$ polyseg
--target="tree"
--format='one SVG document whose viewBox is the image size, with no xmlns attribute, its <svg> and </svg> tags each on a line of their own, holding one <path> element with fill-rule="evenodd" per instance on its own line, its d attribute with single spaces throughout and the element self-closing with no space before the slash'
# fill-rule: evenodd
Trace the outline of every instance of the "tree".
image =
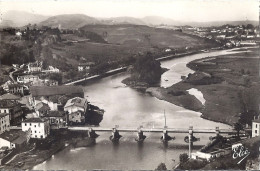
<svg viewBox="0 0 260 171">
<path fill-rule="evenodd" d="M 50 78 L 49 76 L 50 79 L 58 81 L 58 84 L 61 84 L 62 82 L 62 75 L 59 73 L 54 73 L 50 74 Z"/>
<path fill-rule="evenodd" d="M 235 123 L 233 127 L 234 127 L 234 128 L 237 132 L 237 136 L 240 140 L 240 135 L 239 134 L 242 129 L 243 131 L 243 125 L 241 123 L 237 122 L 238 123 Z"/>
<path fill-rule="evenodd" d="M 138 58 L 135 63 L 133 67 L 133 71 L 132 76 L 135 80 L 145 82 L 149 84 L 154 84 L 160 81 L 162 72 L 162 69 L 158 60 L 157 62 L 149 51 L 145 56 L 141 57 Z"/>
<path fill-rule="evenodd" d="M 167 170 L 167 168 L 165 164 L 166 163 L 160 163 L 156 169 L 154 170 Z"/>
<path fill-rule="evenodd" d="M 187 161 L 188 159 L 189 158 L 187 153 L 182 153 L 184 154 L 180 154 L 179 157 L 180 163 L 183 163 Z"/>
</svg>

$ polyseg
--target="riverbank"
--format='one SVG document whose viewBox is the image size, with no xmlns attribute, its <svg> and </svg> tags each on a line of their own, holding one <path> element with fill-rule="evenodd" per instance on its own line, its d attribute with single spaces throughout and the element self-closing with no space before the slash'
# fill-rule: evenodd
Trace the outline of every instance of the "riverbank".
<svg viewBox="0 0 260 171">
<path fill-rule="evenodd" d="M 29 169 L 29 170 L 33 169 L 33 167 L 44 162 L 45 161 L 49 159 L 55 154 L 60 151 L 68 147 L 76 148 L 77 147 L 87 147 L 95 144 L 95 141 L 87 136 L 87 133 L 82 131 L 70 131 L 66 129 L 61 129 L 63 130 L 52 130 L 52 132 L 50 136 L 46 139 L 41 141 L 34 140 L 30 140 L 30 144 L 36 144 L 36 149 L 32 150 L 19 154 L 14 158 L 7 164 L 3 166 L 3 169 L 21 169 L 25 170 Z M 17 166 L 17 163 L 22 163 L 22 166 Z"/>
<path fill-rule="evenodd" d="M 187 64 L 188 67 L 196 72 L 190 74 L 180 82 L 167 88 L 159 87 L 152 87 L 147 89 L 146 91 L 157 98 L 191 110 L 198 111 L 202 113 L 201 117 L 206 119 L 231 125 L 239 119 L 239 113 L 243 112 L 244 108 L 241 106 L 247 106 L 248 109 L 252 110 L 257 108 L 259 100 L 253 94 L 259 93 L 260 83 L 259 85 L 258 66 L 258 56 L 259 52 L 258 49 L 253 49 L 251 52 L 247 52 L 227 55 L 214 57 L 209 57 L 193 61 Z M 195 96 L 189 94 L 187 90 L 194 88 L 201 91 L 206 101 L 204 106 Z"/>
<path fill-rule="evenodd" d="M 189 160 L 179 164 L 175 169 L 179 170 L 192 170 L 190 169 L 197 170 L 231 170 L 229 169 L 238 170 L 258 170 L 259 168 L 259 163 L 256 162 L 259 161 L 258 155 L 259 157 L 259 153 L 257 149 L 259 149 L 259 141 L 260 143 L 259 137 L 253 137 L 255 138 L 246 139 L 238 142 L 243 144 L 245 148 L 247 148 L 248 152 L 249 152 L 248 156 L 243 159 L 243 156 L 234 159 L 232 155 L 233 155 L 233 152 L 225 156 L 220 157 L 215 159 L 211 162 L 207 162 L 206 160 L 201 160 L 189 159 Z"/>
</svg>

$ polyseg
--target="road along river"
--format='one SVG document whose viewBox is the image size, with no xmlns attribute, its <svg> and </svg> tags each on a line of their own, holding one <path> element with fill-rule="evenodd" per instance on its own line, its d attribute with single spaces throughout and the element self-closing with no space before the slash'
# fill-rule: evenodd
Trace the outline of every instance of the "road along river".
<svg viewBox="0 0 260 171">
<path fill-rule="evenodd" d="M 188 145 L 183 140 L 186 135 L 182 134 L 175 134 L 176 140 L 169 142 L 167 146 L 163 145 L 160 140 L 161 134 L 147 133 L 147 137 L 142 145 L 138 145 L 134 139 L 137 133 L 122 133 L 122 137 L 119 144 L 115 145 L 110 142 L 109 137 L 112 133 L 100 133 L 95 146 L 83 148 L 73 148 L 69 147 L 59 152 L 47 161 L 34 167 L 34 170 L 66 169 L 67 170 L 113 169 L 126 170 L 155 169 L 161 162 L 166 163 L 167 169 L 171 169 L 179 162 L 179 154 L 184 153 L 188 153 Z M 142 125 L 147 128 L 160 127 L 164 127 L 164 117 L 163 112 L 165 109 L 168 127 L 175 128 L 187 128 L 192 125 L 195 128 L 209 128 L 214 129 L 217 125 L 222 129 L 227 129 L 231 127 L 224 124 L 214 122 L 200 118 L 200 113 L 188 110 L 170 103 L 163 101 L 144 93 L 139 92 L 122 84 L 121 81 L 130 75 L 126 73 L 123 73 L 101 79 L 89 84 L 84 87 L 86 97 L 92 104 L 96 105 L 105 110 L 103 121 L 100 124 L 101 127 L 113 127 L 118 124 L 120 128 L 127 127 L 136 128 Z M 239 53 L 226 50 L 197 54 L 161 62 L 162 67 L 170 69 L 162 75 L 161 86 L 167 87 L 181 80 L 181 76 L 193 72 L 193 71 L 186 67 L 187 63 L 193 60 L 210 56 L 215 56 L 235 53 Z M 199 142 L 194 143 L 194 151 L 199 149 L 207 142 L 210 135 L 206 134 L 194 134 L 201 139 Z"/>
</svg>

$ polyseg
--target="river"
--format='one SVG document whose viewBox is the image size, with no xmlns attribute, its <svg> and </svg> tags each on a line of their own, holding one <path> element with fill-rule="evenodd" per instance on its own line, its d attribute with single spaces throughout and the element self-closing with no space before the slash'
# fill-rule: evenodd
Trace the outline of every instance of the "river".
<svg viewBox="0 0 260 171">
<path fill-rule="evenodd" d="M 188 145 L 183 140 L 186 135 L 180 134 L 170 135 L 176 137 L 176 140 L 169 142 L 167 146 L 162 144 L 160 140 L 161 134 L 147 133 L 145 134 L 147 137 L 142 145 L 138 145 L 135 141 L 135 133 L 122 133 L 122 137 L 118 145 L 112 144 L 109 140 L 110 133 L 100 133 L 100 137 L 97 138 L 97 143 L 94 147 L 78 148 L 73 148 L 69 147 L 59 152 L 47 161 L 34 167 L 33 170 L 56 170 L 60 169 L 73 170 L 108 169 L 126 170 L 155 169 L 161 162 L 165 163 L 168 169 L 172 169 L 179 161 L 179 154 L 184 153 L 188 153 Z M 122 73 L 98 80 L 84 87 L 86 97 L 92 104 L 96 105 L 105 110 L 103 121 L 99 125 L 103 127 L 113 127 L 118 124 L 120 128 L 127 127 L 136 128 L 140 126 L 152 128 L 153 127 L 164 127 L 164 117 L 163 112 L 165 109 L 168 127 L 175 128 L 187 128 L 192 125 L 195 128 L 209 128 L 213 129 L 218 126 L 222 129 L 232 128 L 224 124 L 214 122 L 200 118 L 201 113 L 191 111 L 164 101 L 158 99 L 147 94 L 139 92 L 122 84 L 121 81 L 130 75 L 126 73 Z M 205 57 L 222 55 L 232 53 L 236 53 L 231 51 L 224 50 L 212 52 L 197 54 L 161 62 L 161 66 L 170 69 L 162 75 L 161 84 L 162 87 L 167 87 L 180 81 L 180 77 L 194 71 L 186 67 L 187 63 L 193 60 Z M 209 134 L 195 134 L 196 137 L 200 137 L 200 141 L 194 143 L 194 151 L 196 151 L 208 142 Z"/>
</svg>

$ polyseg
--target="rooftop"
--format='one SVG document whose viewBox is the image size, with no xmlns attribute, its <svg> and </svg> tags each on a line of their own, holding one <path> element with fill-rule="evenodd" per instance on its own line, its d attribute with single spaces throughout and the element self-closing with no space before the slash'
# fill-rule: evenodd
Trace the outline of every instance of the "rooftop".
<svg viewBox="0 0 260 171">
<path fill-rule="evenodd" d="M 10 114 L 8 113 L 0 113 L 0 118 L 4 117 L 5 116 Z"/>
<path fill-rule="evenodd" d="M 253 122 L 260 123 L 260 118 L 258 119 L 256 119 L 251 122 Z"/>
<path fill-rule="evenodd" d="M 10 88 L 23 87 L 23 85 L 21 84 L 9 84 L 8 87 Z"/>
<path fill-rule="evenodd" d="M 19 103 L 7 100 L 0 100 L 0 108 L 12 108 L 18 105 L 19 105 Z"/>
<path fill-rule="evenodd" d="M 25 120 L 22 122 L 29 123 L 41 123 L 45 122 L 45 120 L 40 118 L 30 118 Z"/>
<path fill-rule="evenodd" d="M 0 100 L 19 100 L 20 98 L 21 97 L 8 93 L 6 94 L 5 94 L 1 96 L 0 95 Z"/>
<path fill-rule="evenodd" d="M 77 86 L 32 86 L 31 88 L 30 86 L 30 91 L 33 97 L 41 96 L 45 96 L 62 95 L 76 94 L 80 94 L 84 95 L 83 89 L 81 87 Z"/>
<path fill-rule="evenodd" d="M 65 112 L 63 111 L 51 111 L 46 115 L 43 117 L 64 117 L 65 116 Z"/>
<path fill-rule="evenodd" d="M 42 110 L 47 111 L 45 110 L 50 110 L 50 106 L 49 108 L 48 104 L 41 102 L 35 105 L 37 106 L 35 107 L 37 111 L 38 109 L 38 111 Z"/>
<path fill-rule="evenodd" d="M 82 98 L 78 97 L 74 97 L 76 98 L 69 99 L 64 107 L 65 108 L 71 106 L 76 106 L 80 107 L 85 108 L 87 104 L 87 99 Z"/>
<path fill-rule="evenodd" d="M 26 133 L 20 130 L 9 130 L 11 131 L 7 131 L 1 134 L 0 137 L 1 138 L 16 144 L 20 144 L 26 141 L 27 135 L 26 137 Z"/>
</svg>

